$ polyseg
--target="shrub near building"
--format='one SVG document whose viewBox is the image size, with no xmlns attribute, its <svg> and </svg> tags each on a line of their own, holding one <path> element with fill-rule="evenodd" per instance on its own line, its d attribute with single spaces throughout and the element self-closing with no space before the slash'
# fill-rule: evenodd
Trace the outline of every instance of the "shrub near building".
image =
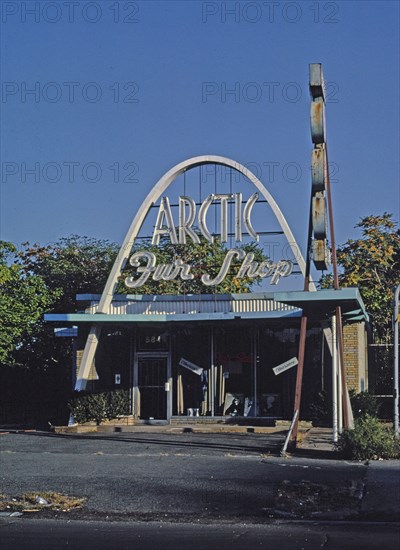
<svg viewBox="0 0 400 550">
<path fill-rule="evenodd" d="M 390 459 L 400 458 L 400 439 L 395 436 L 390 427 L 383 425 L 377 418 L 367 413 L 356 419 L 354 429 L 350 430 L 345 430 L 340 436 L 337 445 L 338 451 L 342 453 L 343 458 L 358 460 L 367 460 Z"/>
</svg>

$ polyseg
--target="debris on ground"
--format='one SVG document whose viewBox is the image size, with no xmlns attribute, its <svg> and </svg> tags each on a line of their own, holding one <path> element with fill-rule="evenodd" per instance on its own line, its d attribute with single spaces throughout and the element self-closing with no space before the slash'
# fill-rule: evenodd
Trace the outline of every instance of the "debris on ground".
<svg viewBox="0 0 400 550">
<path fill-rule="evenodd" d="M 10 497 L 4 494 L 0 494 L 0 512 L 10 512 L 10 514 L 14 512 L 39 512 L 43 510 L 49 510 L 66 512 L 77 509 L 82 508 L 86 502 L 86 498 L 71 496 L 55 492 L 45 492 L 33 493 L 25 493 L 21 496 L 14 497 Z"/>
<path fill-rule="evenodd" d="M 274 510 L 280 515 L 303 518 L 338 513 L 346 513 L 357 512 L 363 496 L 364 484 L 360 481 L 349 480 L 341 486 L 333 485 L 319 484 L 304 480 L 297 482 L 292 482 L 284 479 L 278 487 L 274 496 Z"/>
</svg>

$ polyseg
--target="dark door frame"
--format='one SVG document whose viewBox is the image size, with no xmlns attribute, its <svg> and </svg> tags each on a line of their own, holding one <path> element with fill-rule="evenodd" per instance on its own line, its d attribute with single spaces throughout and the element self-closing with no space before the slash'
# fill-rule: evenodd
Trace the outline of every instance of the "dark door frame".
<svg viewBox="0 0 400 550">
<path fill-rule="evenodd" d="M 166 377 L 165 381 L 166 403 L 166 417 L 164 420 L 160 420 L 157 422 L 170 422 L 172 414 L 173 386 L 171 372 L 171 362 L 170 353 L 166 351 L 165 352 L 159 351 L 147 351 L 145 352 L 136 352 L 134 357 L 133 370 L 133 414 L 136 421 L 139 422 L 148 423 L 150 420 L 141 420 L 138 413 L 138 400 L 139 396 L 138 375 L 138 371 L 139 359 L 166 359 Z"/>
</svg>

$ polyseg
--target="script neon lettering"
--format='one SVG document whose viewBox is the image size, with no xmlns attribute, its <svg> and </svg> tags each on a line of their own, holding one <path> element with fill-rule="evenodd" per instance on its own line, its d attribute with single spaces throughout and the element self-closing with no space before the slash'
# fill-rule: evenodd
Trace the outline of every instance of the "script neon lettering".
<svg viewBox="0 0 400 550">
<path fill-rule="evenodd" d="M 271 277 L 270 283 L 274 285 L 278 283 L 280 278 L 289 276 L 293 270 L 293 263 L 288 260 L 282 260 L 275 263 L 269 260 L 264 261 L 260 263 L 254 260 L 254 253 L 246 253 L 241 249 L 232 249 L 227 252 L 220 269 L 217 275 L 213 279 L 207 272 L 201 276 L 202 283 L 207 286 L 215 286 L 220 284 L 225 278 L 228 272 L 232 267 L 234 260 L 238 260 L 242 262 L 237 271 L 236 277 L 239 279 L 246 277 L 253 278 L 262 278 Z M 140 251 L 133 254 L 129 262 L 132 267 L 136 268 L 136 273 L 140 275 L 137 279 L 131 276 L 125 278 L 125 285 L 129 288 L 138 288 L 144 285 L 151 276 L 154 281 L 170 281 L 180 277 L 183 281 L 193 280 L 194 276 L 191 272 L 191 265 L 183 262 L 180 258 L 175 259 L 172 263 L 161 264 L 157 265 L 156 257 L 154 253 L 147 251 Z"/>
</svg>

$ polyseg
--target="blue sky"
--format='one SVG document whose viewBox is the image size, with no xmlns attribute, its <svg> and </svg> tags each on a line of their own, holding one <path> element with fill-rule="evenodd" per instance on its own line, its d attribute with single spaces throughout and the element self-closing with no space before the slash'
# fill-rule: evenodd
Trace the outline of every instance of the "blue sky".
<svg viewBox="0 0 400 550">
<path fill-rule="evenodd" d="M 391 212 L 399 220 L 399 3 L 389 1 L 249 2 L 156 1 L 134 2 L 99 0 L 95 2 L 2 2 L 1 43 L 1 238 L 19 244 L 25 241 L 47 243 L 72 233 L 121 242 L 135 212 L 152 186 L 170 167 L 189 157 L 204 154 L 224 155 L 253 168 L 280 206 L 301 246 L 306 239 L 310 185 L 309 165 L 312 147 L 309 123 L 308 64 L 322 62 L 329 93 L 326 111 L 337 242 L 341 244 L 358 233 L 352 228 L 362 216 Z"/>
</svg>

